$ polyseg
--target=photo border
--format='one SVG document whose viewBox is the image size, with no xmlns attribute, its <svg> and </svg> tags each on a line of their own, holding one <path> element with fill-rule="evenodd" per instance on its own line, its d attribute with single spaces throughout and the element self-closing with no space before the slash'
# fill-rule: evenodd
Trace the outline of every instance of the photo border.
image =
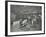
<svg viewBox="0 0 46 37">
<path fill-rule="evenodd" d="M 39 2 L 31 2 L 19 1 L 5 1 L 5 36 L 20 36 L 31 35 L 36 35 L 45 34 L 45 3 Z M 40 4 L 44 4 L 44 33 L 40 33 L 32 34 L 25 34 L 13 35 L 8 35 L 8 2 L 16 2 L 25 3 L 29 3 Z"/>
</svg>

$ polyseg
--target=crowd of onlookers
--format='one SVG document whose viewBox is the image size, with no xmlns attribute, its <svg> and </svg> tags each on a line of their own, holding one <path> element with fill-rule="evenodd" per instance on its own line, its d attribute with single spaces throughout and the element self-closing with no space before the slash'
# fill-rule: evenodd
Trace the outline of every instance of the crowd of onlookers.
<svg viewBox="0 0 46 37">
<path fill-rule="evenodd" d="M 22 28 L 27 28 L 27 29 L 31 28 L 35 28 L 40 30 L 41 28 L 41 15 L 40 14 L 36 16 L 35 14 L 31 15 L 22 15 L 17 17 L 17 15 L 13 15 L 12 17 L 13 17 L 11 20 L 12 27 L 13 26 L 19 25 L 20 29 L 21 29 L 25 30 Z M 13 18 L 14 18 L 14 19 L 13 20 Z"/>
</svg>

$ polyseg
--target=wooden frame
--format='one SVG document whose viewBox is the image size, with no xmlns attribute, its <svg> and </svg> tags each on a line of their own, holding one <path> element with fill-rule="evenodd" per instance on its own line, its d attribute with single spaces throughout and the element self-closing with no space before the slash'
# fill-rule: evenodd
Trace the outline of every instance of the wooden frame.
<svg viewBox="0 0 46 37">
<path fill-rule="evenodd" d="M 45 3 L 39 2 L 30 2 L 18 1 L 5 1 L 5 36 L 19 36 L 30 35 L 36 35 L 45 34 Z M 17 2 L 22 3 L 27 3 L 38 4 L 42 4 L 44 7 L 44 11 L 43 9 L 44 13 L 43 11 L 44 14 L 43 17 L 44 15 L 44 32 L 43 33 L 39 33 L 31 34 L 24 34 L 14 35 L 16 34 L 12 35 L 8 35 L 8 2 L 15 2 L 19 3 Z"/>
</svg>

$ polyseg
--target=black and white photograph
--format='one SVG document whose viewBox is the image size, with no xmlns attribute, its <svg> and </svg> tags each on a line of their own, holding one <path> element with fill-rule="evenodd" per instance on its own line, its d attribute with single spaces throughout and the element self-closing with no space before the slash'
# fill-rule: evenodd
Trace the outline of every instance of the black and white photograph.
<svg viewBox="0 0 46 37">
<path fill-rule="evenodd" d="M 26 3 L 14 2 L 8 2 L 8 25 L 7 23 L 8 29 L 8 35 L 13 35 L 26 34 L 31 34 L 44 33 L 44 4 L 31 3 Z"/>
<path fill-rule="evenodd" d="M 26 31 L 37 31 L 41 30 L 42 22 L 42 17 L 41 19 L 42 16 L 41 9 L 42 11 L 41 6 L 29 6 L 23 5 L 25 6 L 21 5 L 11 5 L 10 8 L 11 6 L 10 11 L 11 9 L 10 13 L 11 11 L 10 15 L 11 13 L 10 17 L 10 21 L 11 25 L 10 23 L 11 29 L 10 27 L 11 30 L 9 31 L 13 32 Z"/>
</svg>

